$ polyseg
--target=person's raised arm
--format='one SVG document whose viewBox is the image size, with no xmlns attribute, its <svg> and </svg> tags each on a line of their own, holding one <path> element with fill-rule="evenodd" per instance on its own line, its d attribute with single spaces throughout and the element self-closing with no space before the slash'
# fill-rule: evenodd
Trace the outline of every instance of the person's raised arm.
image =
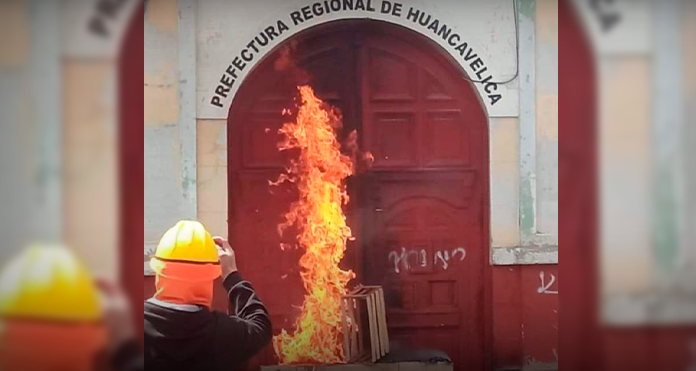
<svg viewBox="0 0 696 371">
<path fill-rule="evenodd" d="M 268 344 L 272 335 L 272 328 L 269 315 L 264 305 L 249 282 L 242 279 L 241 275 L 237 268 L 235 254 L 228 241 L 220 237 L 213 237 L 218 249 L 224 286 L 228 292 L 229 304 L 228 314 L 230 315 L 229 320 L 223 321 L 223 333 L 234 342 L 235 353 L 237 353 L 237 359 L 242 362 L 248 359 Z"/>
</svg>

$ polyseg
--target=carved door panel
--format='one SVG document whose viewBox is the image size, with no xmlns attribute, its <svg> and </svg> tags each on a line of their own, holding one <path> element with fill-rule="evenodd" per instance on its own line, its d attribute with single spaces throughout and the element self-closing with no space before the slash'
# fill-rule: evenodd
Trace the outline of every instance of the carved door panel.
<svg viewBox="0 0 696 371">
<path fill-rule="evenodd" d="M 362 143 L 375 157 L 374 165 L 364 177 L 361 194 L 362 246 L 365 264 L 364 273 L 370 283 L 384 285 L 391 339 L 407 346 L 433 348 L 445 351 L 452 357 L 458 370 L 481 370 L 484 363 L 484 304 L 483 277 L 487 259 L 484 197 L 487 192 L 487 136 L 485 115 L 473 90 L 449 62 L 413 38 L 404 38 L 398 33 L 373 33 L 364 38 L 360 49 L 362 128 Z"/>
</svg>

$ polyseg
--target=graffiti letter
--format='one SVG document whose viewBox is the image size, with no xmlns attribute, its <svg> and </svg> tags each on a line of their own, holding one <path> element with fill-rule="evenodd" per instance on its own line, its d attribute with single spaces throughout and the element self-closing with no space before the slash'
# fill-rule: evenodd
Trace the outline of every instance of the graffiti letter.
<svg viewBox="0 0 696 371">
<path fill-rule="evenodd" d="M 442 251 L 437 251 L 434 257 L 434 265 L 437 265 L 438 258 L 442 261 L 443 265 L 443 269 L 447 270 L 448 266 L 449 256 L 449 252 L 447 251 L 444 252 L 444 257 Z"/>
<path fill-rule="evenodd" d="M 549 290 L 556 280 L 556 278 L 554 274 L 550 274 L 551 278 L 547 285 L 545 282 L 545 272 L 541 271 L 539 275 L 541 284 L 539 288 L 537 290 L 538 293 L 543 294 L 547 294 L 558 295 L 558 291 L 556 290 Z"/>
<path fill-rule="evenodd" d="M 401 262 L 406 270 L 410 269 L 407 257 L 406 250 L 403 246 L 401 249 L 401 254 L 397 254 L 397 252 L 395 251 L 391 251 L 388 256 L 388 259 L 393 259 L 395 273 L 400 273 L 399 264 Z"/>
<path fill-rule="evenodd" d="M 459 253 L 461 253 L 461 256 L 459 260 L 460 261 L 464 260 L 464 259 L 466 256 L 466 252 L 464 248 L 462 247 L 458 247 L 452 251 L 452 257 L 454 260 L 455 255 Z"/>
</svg>

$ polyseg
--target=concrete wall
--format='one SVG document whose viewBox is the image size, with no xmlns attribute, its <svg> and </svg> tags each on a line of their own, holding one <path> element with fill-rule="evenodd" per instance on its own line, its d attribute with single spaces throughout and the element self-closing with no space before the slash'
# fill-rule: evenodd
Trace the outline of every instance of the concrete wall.
<svg viewBox="0 0 696 371">
<path fill-rule="evenodd" d="M 30 19 L 26 2 L 0 2 L 0 77 L 2 81 L 0 85 L 0 154 L 0 166 L 3 170 L 3 176 L 0 176 L 0 202 L 3 206 L 0 210 L 0 233 L 3 237 L 3 245 L 0 249 L 0 260 L 4 261 L 25 244 L 34 231 L 30 222 L 33 212 L 31 207 L 29 190 L 33 185 L 30 175 L 35 168 L 34 160 L 36 156 L 32 156 L 32 150 L 36 145 L 32 137 L 34 126 L 27 109 L 16 109 L 22 106 L 22 102 L 27 101 L 30 96 L 26 90 L 27 76 L 29 72 L 28 65 L 31 59 L 30 40 L 33 25 Z M 24 162 L 10 160 L 14 158 L 24 158 Z M 16 139 L 22 137 L 22 142 Z"/>
<path fill-rule="evenodd" d="M 151 249 L 164 232 L 181 219 L 195 219 L 196 216 L 183 209 L 183 188 L 189 185 L 183 180 L 182 167 L 182 145 L 179 103 L 179 23 L 178 6 L 176 0 L 152 0 L 147 3 L 145 15 L 144 108 L 144 134 L 145 146 L 144 151 L 145 181 L 144 186 L 145 242 L 146 250 Z"/>
<path fill-rule="evenodd" d="M 535 29 L 536 33 L 536 51 L 535 55 L 537 92 L 536 107 L 537 168 L 538 175 L 537 182 L 537 214 L 536 233 L 546 237 L 545 244 L 550 245 L 558 245 L 558 143 L 559 139 L 558 128 L 558 4 L 556 0 L 537 0 Z"/>
<path fill-rule="evenodd" d="M 227 225 L 228 216 L 227 211 L 228 207 L 227 198 L 227 141 L 226 120 L 206 120 L 198 119 L 197 124 L 197 134 L 198 150 L 197 154 L 198 164 L 198 218 L 212 234 L 226 236 L 228 232 Z"/>
<path fill-rule="evenodd" d="M 60 90 L 55 91 L 56 111 L 45 109 L 46 114 L 57 119 L 60 126 L 57 136 L 60 150 L 60 213 L 62 240 L 82 258 L 93 272 L 99 275 L 116 279 L 120 271 L 119 231 L 118 116 L 119 112 L 117 95 L 118 89 L 117 69 L 122 37 L 137 5 L 136 1 L 124 2 L 106 15 L 89 0 L 64 0 L 53 2 L 30 0 L 31 6 L 54 4 L 53 13 L 46 14 L 58 27 L 53 40 L 60 56 L 55 61 L 60 83 Z M 41 87 L 41 100 L 46 99 L 51 95 Z M 48 19 L 38 19 L 38 23 L 45 23 Z M 36 76 L 42 76 L 47 71 L 42 71 Z M 46 46 L 39 45 L 43 53 Z"/>
<path fill-rule="evenodd" d="M 0 166 L 3 170 L 0 183 L 2 191 L 1 210 L 3 244 L 0 248 L 0 256 L 6 258 L 32 243 L 62 243 L 76 251 L 78 256 L 94 271 L 106 277 L 116 278 L 119 265 L 117 245 L 117 219 L 116 114 L 117 110 L 115 72 L 119 39 L 133 8 L 134 2 L 118 11 L 116 19 L 111 18 L 106 28 L 112 32 L 107 36 L 95 38 L 88 30 L 89 21 L 96 16 L 97 10 L 83 0 L 44 1 L 38 0 L 13 0 L 0 3 L 0 79 L 2 84 L 0 111 L 0 158 L 6 160 Z"/>
<path fill-rule="evenodd" d="M 558 78 L 558 31 L 557 0 L 523 0 L 519 2 L 520 62 L 520 108 L 518 117 L 507 119 L 491 117 L 491 197 L 492 263 L 501 265 L 520 264 L 554 264 L 558 262 Z"/>
<path fill-rule="evenodd" d="M 116 119 L 117 103 L 115 97 L 116 90 L 115 61 L 87 60 L 72 57 L 65 59 L 62 70 L 63 92 L 63 139 L 62 143 L 64 171 L 63 182 L 63 219 L 64 239 L 68 245 L 79 252 L 81 256 L 94 271 L 109 277 L 116 277 L 119 269 L 118 234 L 118 184 Z"/>
</svg>

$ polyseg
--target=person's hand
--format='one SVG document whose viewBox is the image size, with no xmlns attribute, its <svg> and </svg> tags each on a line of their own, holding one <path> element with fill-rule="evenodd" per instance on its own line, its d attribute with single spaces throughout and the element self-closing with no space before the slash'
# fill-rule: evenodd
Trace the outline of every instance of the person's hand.
<svg viewBox="0 0 696 371">
<path fill-rule="evenodd" d="M 108 337 L 108 347 L 112 352 L 116 351 L 119 347 L 127 342 L 137 339 L 136 335 L 135 324 L 130 306 L 129 301 L 125 294 L 118 285 L 110 280 L 103 278 L 97 278 L 95 281 L 96 285 L 100 291 L 100 297 L 103 310 L 104 322 L 106 326 Z"/>
<path fill-rule="evenodd" d="M 236 259 L 234 251 L 227 240 L 222 237 L 216 236 L 213 239 L 218 248 L 218 253 L 220 261 L 222 272 L 222 276 L 223 280 L 227 278 L 228 275 L 237 271 Z"/>
</svg>

